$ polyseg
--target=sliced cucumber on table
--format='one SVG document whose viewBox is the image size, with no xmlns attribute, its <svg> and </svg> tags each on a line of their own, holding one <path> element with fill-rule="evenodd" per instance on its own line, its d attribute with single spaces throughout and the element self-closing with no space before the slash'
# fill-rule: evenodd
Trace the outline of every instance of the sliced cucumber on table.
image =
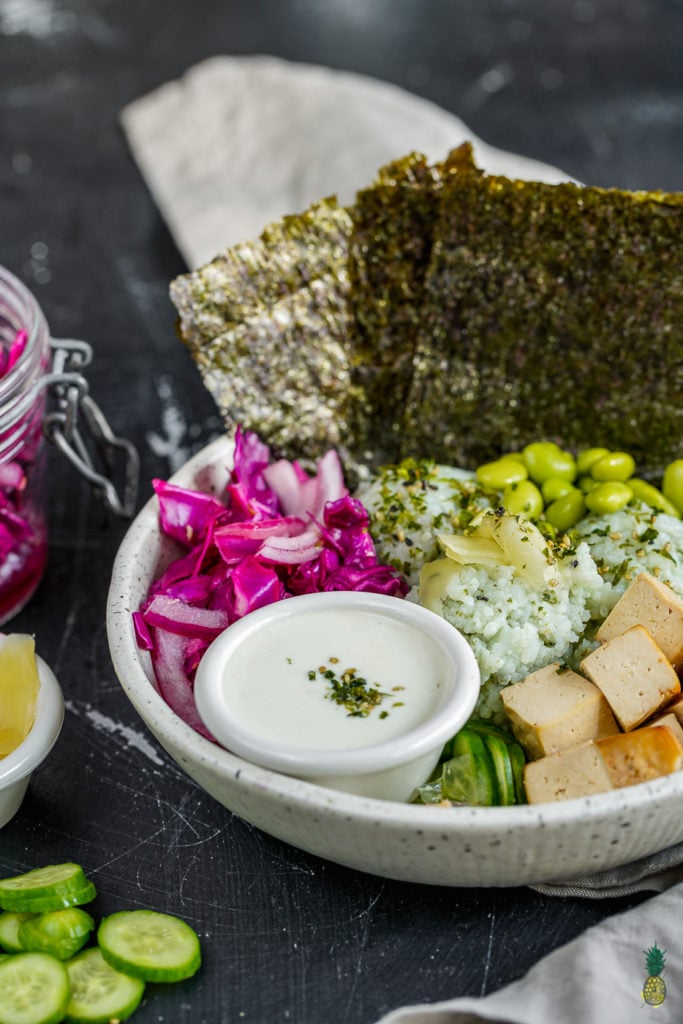
<svg viewBox="0 0 683 1024">
<path fill-rule="evenodd" d="M 22 924 L 36 916 L 28 913 L 21 913 L 9 911 L 0 913 L 0 948 L 8 953 L 17 953 L 26 951 L 26 947 L 20 942 L 19 935 L 19 930 Z"/>
<path fill-rule="evenodd" d="M 0 879 L 0 908 L 10 911 L 36 913 L 84 904 L 93 900 L 96 894 L 95 886 L 87 877 L 79 865 L 68 862 L 62 864 L 45 866 L 17 876 Z"/>
<path fill-rule="evenodd" d="M 201 962 L 200 946 L 198 937 L 192 928 L 179 918 L 149 910 L 136 910 L 116 913 L 105 918 L 100 924 L 97 935 L 98 943 L 104 957 L 116 969 L 147 981 L 173 982 L 188 978 L 196 972 Z"/>
<path fill-rule="evenodd" d="M 95 928 L 94 918 L 80 905 L 92 901 L 97 891 L 80 866 L 71 862 L 38 868 L 0 881 L 0 1009 L 0 1024 L 110 1024 L 127 1020 L 141 1003 L 147 981 L 172 982 L 192 977 L 202 963 L 198 934 L 185 922 L 176 916 L 151 910 L 121 911 L 103 919 L 97 932 L 97 945 L 83 949 Z"/>
<path fill-rule="evenodd" d="M 112 1021 L 126 1021 L 139 1005 L 145 990 L 145 981 L 120 972 L 108 964 L 99 948 L 93 947 L 79 953 L 66 964 L 71 994 L 65 1013 L 65 1019 L 72 1024 L 108 1024 Z"/>
<path fill-rule="evenodd" d="M 95 926 L 93 918 L 80 907 L 71 907 L 47 912 L 36 916 L 28 915 L 26 920 L 20 924 L 18 931 L 18 941 L 24 950 L 48 952 L 61 960 L 67 960 L 76 954 L 85 944 Z"/>
<path fill-rule="evenodd" d="M 63 1019 L 70 996 L 70 985 L 67 970 L 61 962 L 49 954 L 37 952 L 26 952 L 8 956 L 0 962 L 0 1024 L 59 1024 Z"/>
</svg>

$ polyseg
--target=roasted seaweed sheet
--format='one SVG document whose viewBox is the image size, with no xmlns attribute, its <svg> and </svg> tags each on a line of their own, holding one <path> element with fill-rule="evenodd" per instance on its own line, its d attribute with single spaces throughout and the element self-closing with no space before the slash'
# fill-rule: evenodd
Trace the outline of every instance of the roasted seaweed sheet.
<svg viewBox="0 0 683 1024">
<path fill-rule="evenodd" d="M 424 296 L 424 283 L 431 255 L 432 237 L 439 213 L 441 192 L 450 177 L 466 172 L 478 175 L 470 145 L 464 145 L 451 153 L 443 163 L 431 167 L 424 156 L 414 153 L 381 169 L 374 183 L 357 194 L 355 204 L 350 210 L 354 225 L 349 240 L 349 274 L 359 334 L 352 371 L 362 402 L 354 411 L 351 426 L 358 437 L 365 439 L 364 459 L 375 464 L 392 461 L 401 456 L 405 439 L 405 408 L 411 385 Z"/>
<path fill-rule="evenodd" d="M 204 268 L 174 280 L 170 291 L 179 313 L 178 328 L 229 428 L 239 423 L 257 431 L 283 455 L 317 457 L 332 445 L 340 449 L 350 469 L 414 455 L 470 466 L 497 453 L 544 437 L 569 445 L 600 444 L 629 450 L 654 470 L 681 454 L 683 430 L 683 273 L 680 259 L 683 195 L 624 191 L 518 181 L 482 173 L 466 144 L 433 167 L 418 153 L 386 166 L 348 209 L 329 199 L 267 228 L 257 242 L 228 249 Z"/>
<path fill-rule="evenodd" d="M 683 268 L 681 261 L 683 196 L 609 191 L 566 183 L 553 186 L 486 176 L 460 176 L 446 182 L 425 283 L 425 294 L 404 433 L 418 449 L 466 465 L 540 438 L 555 439 L 571 447 L 595 443 L 632 452 L 647 466 L 680 454 L 683 435 Z M 439 418 L 435 439 L 434 414 Z"/>
</svg>

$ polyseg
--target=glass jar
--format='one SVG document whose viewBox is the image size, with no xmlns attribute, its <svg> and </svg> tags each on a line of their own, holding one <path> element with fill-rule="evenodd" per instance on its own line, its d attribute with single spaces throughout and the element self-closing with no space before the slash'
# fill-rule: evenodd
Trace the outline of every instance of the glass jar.
<svg viewBox="0 0 683 1024">
<path fill-rule="evenodd" d="M 50 338 L 47 323 L 35 298 L 11 273 L 0 266 L 0 625 L 17 613 L 34 593 L 43 575 L 47 559 L 46 471 L 47 455 L 43 427 L 47 396 L 43 381 L 51 366 Z"/>
</svg>

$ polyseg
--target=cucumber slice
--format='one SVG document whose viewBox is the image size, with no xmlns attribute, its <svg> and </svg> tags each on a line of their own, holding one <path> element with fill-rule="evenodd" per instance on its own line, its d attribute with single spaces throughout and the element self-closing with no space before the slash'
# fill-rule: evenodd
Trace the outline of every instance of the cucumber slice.
<svg viewBox="0 0 683 1024">
<path fill-rule="evenodd" d="M 51 954 L 61 960 L 67 960 L 79 951 L 86 942 L 94 926 L 94 920 L 87 912 L 78 907 L 70 907 L 47 912 L 36 916 L 26 915 L 28 919 L 22 923 L 18 930 L 18 940 L 24 950 L 41 951 Z"/>
<path fill-rule="evenodd" d="M 189 977 L 197 971 L 201 962 L 201 954 L 198 936 L 190 926 L 175 916 L 149 910 L 120 911 L 104 918 L 98 929 L 97 940 L 105 960 L 116 969 L 146 981 L 173 982 Z"/>
<path fill-rule="evenodd" d="M 26 951 L 27 947 L 22 944 L 19 938 L 19 930 L 21 925 L 35 916 L 27 913 L 6 912 L 0 913 L 0 947 L 8 953 L 16 953 Z"/>
<path fill-rule="evenodd" d="M 467 723 L 466 729 L 474 732 L 483 737 L 490 735 L 496 736 L 505 742 L 509 743 L 514 741 L 513 737 L 507 732 L 500 727 L 489 721 L 484 719 L 474 718 L 470 718 Z"/>
<path fill-rule="evenodd" d="M 61 962 L 48 954 L 36 952 L 27 952 L 9 956 L 0 962 L 0 1024 L 58 1024 L 63 1018 L 70 996 L 70 985 L 66 968 Z"/>
<path fill-rule="evenodd" d="M 16 894 L 9 896 L 3 896 L 0 900 L 0 908 L 20 912 L 41 913 L 73 906 L 78 906 L 92 902 L 96 895 L 96 890 L 94 884 L 89 881 L 84 889 L 75 891 L 70 894 L 61 895 L 57 894 L 32 897 Z"/>
<path fill-rule="evenodd" d="M 104 960 L 100 948 L 90 948 L 78 954 L 66 964 L 72 994 L 65 1010 L 65 1019 L 73 1024 L 109 1024 L 113 1021 L 125 1021 L 140 1004 L 146 984 L 141 980 L 117 971 Z"/>
<path fill-rule="evenodd" d="M 490 806 L 498 802 L 498 792 L 495 772 L 491 757 L 482 738 L 465 727 L 450 741 L 453 755 L 442 767 L 442 788 L 445 798 L 477 806 Z"/>
<path fill-rule="evenodd" d="M 526 756 L 524 751 L 520 744 L 514 742 L 510 744 L 508 749 L 511 763 L 515 788 L 516 804 L 527 804 L 526 793 L 524 783 L 524 768 L 526 761 Z"/>
<path fill-rule="evenodd" d="M 442 790 L 444 798 L 460 803 L 476 806 L 490 806 L 496 803 L 497 795 L 492 769 L 488 763 L 483 764 L 470 755 L 461 755 L 448 761 L 443 765 L 442 782 Z"/>
<path fill-rule="evenodd" d="M 497 782 L 498 798 L 498 803 L 505 806 L 514 804 L 516 799 L 514 776 L 507 742 L 493 733 L 487 733 L 484 738 L 485 744 L 491 756 Z"/>
<path fill-rule="evenodd" d="M 67 863 L 35 869 L 24 874 L 0 880 L 0 908 L 20 912 L 41 912 L 90 902 L 96 895 L 94 884 L 88 879 L 80 866 L 73 863 Z"/>
</svg>

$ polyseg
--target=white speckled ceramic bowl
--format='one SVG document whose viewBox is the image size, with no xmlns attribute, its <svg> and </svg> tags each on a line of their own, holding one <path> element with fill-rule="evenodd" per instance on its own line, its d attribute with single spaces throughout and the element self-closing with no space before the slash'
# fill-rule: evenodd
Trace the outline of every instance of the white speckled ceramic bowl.
<svg viewBox="0 0 683 1024">
<path fill-rule="evenodd" d="M 24 741 L 10 754 L 0 760 L 0 828 L 8 823 L 17 812 L 24 798 L 32 773 L 46 758 L 60 734 L 64 716 L 64 705 L 62 691 L 51 669 L 38 656 L 37 663 L 40 682 L 34 725 Z"/>
<path fill-rule="evenodd" d="M 124 539 L 114 565 L 107 612 L 107 625 L 111 656 L 122 687 L 147 726 L 182 769 L 227 808 L 265 832 L 328 860 L 388 878 L 448 886 L 513 886 L 562 879 L 623 864 L 683 840 L 683 772 L 633 787 L 591 797 L 544 805 L 497 808 L 447 808 L 396 803 L 336 791 L 255 766 L 201 737 L 175 715 L 156 691 L 148 656 L 137 648 L 131 617 L 160 568 L 178 552 L 158 531 L 156 498 L 142 509 Z M 227 480 L 232 454 L 232 440 L 223 437 L 201 451 L 173 476 L 173 482 L 219 494 Z"/>
</svg>

